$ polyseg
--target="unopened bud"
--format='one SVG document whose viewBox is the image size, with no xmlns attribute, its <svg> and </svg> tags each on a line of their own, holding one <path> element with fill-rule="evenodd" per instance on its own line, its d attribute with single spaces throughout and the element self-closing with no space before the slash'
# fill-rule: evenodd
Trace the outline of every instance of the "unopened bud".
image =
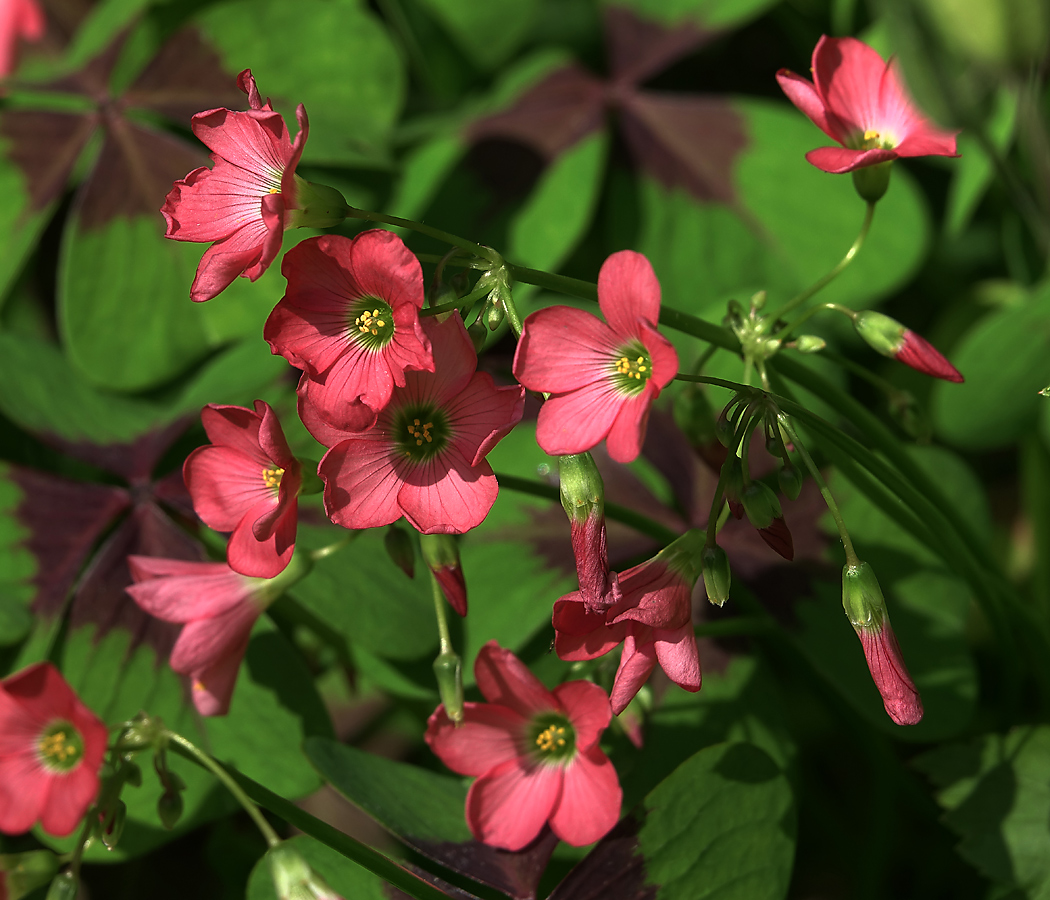
<svg viewBox="0 0 1050 900">
<path fill-rule="evenodd" d="M 116 743 L 116 749 L 118 753 L 130 752 L 156 746 L 164 729 L 162 721 L 143 712 L 135 717 L 120 734 Z"/>
<path fill-rule="evenodd" d="M 485 321 L 490 331 L 495 331 L 502 323 L 505 317 L 505 309 L 501 298 L 495 299 L 486 306 L 484 314 Z"/>
<path fill-rule="evenodd" d="M 720 607 L 724 605 L 729 596 L 731 583 L 731 571 L 729 561 L 725 552 L 718 544 L 704 546 L 702 554 L 703 574 L 704 582 L 708 598 L 711 603 Z"/>
<path fill-rule="evenodd" d="M 467 589 L 461 565 L 457 541 L 453 535 L 443 534 L 420 535 L 422 555 L 430 570 L 437 581 L 447 601 L 460 616 L 467 616 Z"/>
<path fill-rule="evenodd" d="M 287 841 L 270 849 L 267 854 L 275 891 L 279 900 L 342 900 L 308 864 L 297 850 Z"/>
<path fill-rule="evenodd" d="M 852 175 L 854 187 L 861 198 L 869 203 L 876 203 L 885 195 L 890 179 L 892 160 L 864 167 L 853 170 Z"/>
<path fill-rule="evenodd" d="M 71 872 L 63 872 L 58 875 L 52 880 L 47 892 L 45 900 L 75 900 L 78 894 L 79 886 L 77 877 Z"/>
<path fill-rule="evenodd" d="M 342 223 L 350 213 L 350 208 L 339 191 L 329 186 L 309 182 L 295 175 L 297 209 L 292 212 L 290 217 L 291 227 L 307 227 L 321 229 L 334 227 Z"/>
<path fill-rule="evenodd" d="M 444 651 L 434 660 L 433 667 L 438 686 L 439 694 L 449 720 L 458 725 L 463 719 L 462 661 L 458 655 L 450 649 Z"/>
<path fill-rule="evenodd" d="M 103 845 L 109 850 L 113 850 L 119 841 L 123 831 L 126 819 L 126 805 L 118 798 L 101 823 L 100 836 Z"/>
<path fill-rule="evenodd" d="M 901 323 L 881 313 L 871 310 L 865 310 L 857 313 L 853 320 L 854 328 L 862 339 L 870 346 L 879 353 L 890 358 L 895 358 L 903 343 L 905 328 Z"/>
<path fill-rule="evenodd" d="M 471 325 L 467 327 L 467 332 L 475 352 L 475 354 L 480 354 L 485 344 L 488 334 L 488 329 L 483 317 L 478 317 Z"/>
<path fill-rule="evenodd" d="M 177 824 L 183 813 L 184 805 L 181 792 L 176 790 L 166 790 L 158 800 L 157 808 L 158 816 L 164 828 L 171 830 Z"/>
<path fill-rule="evenodd" d="M 767 293 L 765 290 L 761 290 L 752 295 L 750 302 L 751 308 L 757 311 L 762 309 L 766 305 Z"/>
<path fill-rule="evenodd" d="M 389 557 L 410 579 L 414 578 L 415 549 L 409 534 L 402 528 L 395 524 L 389 527 L 384 537 L 384 547 Z"/>
<path fill-rule="evenodd" d="M 607 608 L 617 602 L 616 582 L 609 570 L 606 526 L 604 512 L 604 490 L 602 478 L 590 454 L 582 453 L 558 457 L 560 497 L 564 509 L 569 519 L 571 539 L 581 595 L 588 608 L 594 610 Z"/>
<path fill-rule="evenodd" d="M 793 539 L 784 517 L 775 517 L 769 526 L 763 529 L 758 529 L 758 534 L 771 549 L 787 561 L 792 561 L 794 556 Z"/>
<path fill-rule="evenodd" d="M 821 351 L 826 348 L 826 341 L 819 336 L 806 334 L 798 336 L 794 341 L 795 349 L 799 352 L 807 354 Z"/>
<path fill-rule="evenodd" d="M 745 489 L 741 497 L 740 502 L 749 521 L 754 527 L 761 530 L 770 527 L 774 519 L 783 517 L 781 507 L 775 493 L 762 482 L 753 480 Z"/>
<path fill-rule="evenodd" d="M 142 783 L 142 772 L 140 767 L 134 762 L 129 760 L 125 761 L 121 770 L 122 777 L 125 783 L 132 787 L 141 787 Z"/>
<path fill-rule="evenodd" d="M 584 521 L 594 515 L 604 515 L 604 482 L 592 457 L 588 452 L 558 457 L 559 489 L 561 503 L 570 521 Z"/>
<path fill-rule="evenodd" d="M 800 494 L 803 482 L 801 474 L 796 467 L 788 463 L 781 467 L 778 473 L 778 485 L 782 494 L 792 500 L 796 500 Z"/>
</svg>

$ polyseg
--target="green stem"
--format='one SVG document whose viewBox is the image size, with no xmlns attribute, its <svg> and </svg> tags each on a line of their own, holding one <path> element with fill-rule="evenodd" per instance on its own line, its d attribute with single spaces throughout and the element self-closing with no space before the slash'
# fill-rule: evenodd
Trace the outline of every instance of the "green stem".
<svg viewBox="0 0 1050 900">
<path fill-rule="evenodd" d="M 419 313 L 420 317 L 429 317 L 471 306 L 475 302 L 482 297 L 487 295 L 491 291 L 491 287 L 484 287 L 475 290 L 462 297 L 456 299 L 439 305 L 422 309 Z"/>
<path fill-rule="evenodd" d="M 508 324 L 512 331 L 516 339 L 520 339 L 523 331 L 523 324 L 513 299 L 509 291 L 503 292 L 502 303 Z"/>
<path fill-rule="evenodd" d="M 512 277 L 517 281 L 553 290 L 571 296 L 597 302 L 597 287 L 595 283 L 517 265 L 506 263 L 507 268 Z"/>
<path fill-rule="evenodd" d="M 447 894 L 395 861 L 313 816 L 249 778 L 234 770 L 227 770 L 216 762 L 230 780 L 235 781 L 243 793 L 256 803 L 294 827 L 314 838 L 417 900 L 448 900 Z M 178 744 L 172 748 L 181 755 L 209 771 L 213 771 L 204 761 Z"/>
<path fill-rule="evenodd" d="M 191 742 L 179 734 L 166 730 L 163 737 L 182 755 L 192 760 L 216 776 L 242 806 L 262 833 L 270 848 L 281 844 L 281 839 L 263 816 L 260 810 L 226 769 L 211 757 L 200 750 Z"/>
<path fill-rule="evenodd" d="M 439 634 L 440 654 L 452 654 L 454 650 L 451 639 L 447 616 L 447 605 L 443 591 L 435 575 L 430 572 L 432 592 Z"/>
<path fill-rule="evenodd" d="M 781 341 L 785 339 L 800 326 L 813 317 L 823 311 L 836 311 L 846 316 L 852 320 L 856 318 L 856 312 L 839 304 L 831 303 L 822 303 L 810 308 L 799 318 L 785 326 L 773 335 L 774 339 Z"/>
<path fill-rule="evenodd" d="M 770 321 L 782 319 L 789 313 L 800 306 L 821 290 L 843 271 L 850 264 L 861 248 L 868 234 L 873 220 L 876 204 L 868 202 L 864 219 L 859 234 L 845 255 L 836 266 L 811 286 L 795 296 L 770 317 Z"/>
<path fill-rule="evenodd" d="M 492 251 L 478 244 L 439 229 L 411 220 L 351 207 L 347 217 L 369 221 L 373 221 L 398 227 L 403 227 L 434 238 L 448 244 L 462 248 L 480 258 L 494 262 Z"/>
<path fill-rule="evenodd" d="M 794 446 L 801 456 L 807 468 L 817 484 L 821 494 L 836 524 L 845 553 L 847 565 L 853 568 L 860 566 L 860 561 L 856 554 L 843 517 L 839 508 L 823 476 L 806 448 L 799 438 L 788 416 L 781 412 L 778 416 L 778 422 L 791 439 Z"/>
<path fill-rule="evenodd" d="M 663 545 L 667 545 L 679 537 L 679 533 L 641 514 L 620 505 L 605 501 L 605 517 L 630 526 L 636 530 L 653 538 Z M 496 473 L 497 482 L 503 488 L 551 500 L 560 503 L 560 488 L 502 473 Z"/>
</svg>

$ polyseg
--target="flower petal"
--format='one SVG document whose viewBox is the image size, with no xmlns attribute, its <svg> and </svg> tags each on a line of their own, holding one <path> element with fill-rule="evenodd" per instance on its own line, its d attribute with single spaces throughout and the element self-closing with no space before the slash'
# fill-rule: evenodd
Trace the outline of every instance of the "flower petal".
<svg viewBox="0 0 1050 900">
<path fill-rule="evenodd" d="M 553 693 L 564 709 L 574 729 L 577 749 L 585 751 L 596 745 L 601 734 L 608 726 L 611 719 L 611 710 L 608 696 L 602 688 L 592 682 L 584 681 L 572 681 L 560 685 L 554 689 Z"/>
<path fill-rule="evenodd" d="M 661 297 L 660 286 L 649 260 L 642 254 L 628 249 L 611 254 L 604 262 L 599 272 L 597 287 L 600 308 L 607 322 L 619 338 L 640 336 L 639 318 L 655 328 L 658 322 Z"/>
<path fill-rule="evenodd" d="M 588 451 L 602 441 L 610 431 L 622 407 L 630 398 L 618 390 L 610 376 L 603 380 L 594 382 L 569 393 L 554 395 L 544 402 L 538 416 L 536 439 L 542 449 L 550 455 L 566 455 Z"/>
<path fill-rule="evenodd" d="M 609 759 L 596 746 L 577 756 L 564 772 L 561 796 L 550 819 L 551 828 L 559 838 L 574 846 L 584 846 L 600 839 L 614 827 L 619 818 L 622 802 L 622 792 L 616 771 Z"/>
<path fill-rule="evenodd" d="M 561 393 L 578 389 L 605 378 L 613 360 L 624 340 L 602 321 L 586 311 L 557 305 L 534 312 L 524 320 L 522 334 L 515 353 L 513 368 L 515 378 L 528 389 Z"/>
<path fill-rule="evenodd" d="M 825 172 L 833 174 L 841 174 L 860 168 L 896 159 L 899 155 L 896 150 L 881 149 L 863 150 L 855 150 L 837 147 L 821 147 L 808 152 L 805 157 L 811 164 Z"/>
<path fill-rule="evenodd" d="M 429 718 L 425 738 L 431 749 L 449 769 L 466 776 L 478 776 L 506 762 L 517 759 L 521 754 L 520 744 L 526 721 L 519 713 L 500 705 L 465 702 L 463 721 L 457 725 L 448 718 L 443 705 L 438 707 Z"/>
<path fill-rule="evenodd" d="M 127 591 L 141 608 L 152 615 L 165 621 L 182 623 L 215 617 L 245 601 L 255 586 L 250 579 L 236 573 L 226 563 L 192 562 L 131 555 L 127 557 L 128 566 L 135 583 L 127 587 Z"/>
<path fill-rule="evenodd" d="M 475 677 L 482 694 L 488 702 L 506 707 L 526 718 L 531 718 L 535 713 L 561 709 L 555 698 L 520 660 L 509 650 L 500 647 L 495 640 L 487 642 L 481 649 L 475 661 Z"/>
<path fill-rule="evenodd" d="M 700 690 L 702 678 L 694 630 L 691 623 L 679 629 L 670 631 L 661 629 L 654 630 L 654 644 L 657 660 L 665 673 L 671 680 L 687 691 L 695 692 Z"/>
<path fill-rule="evenodd" d="M 403 515 L 398 502 L 398 493 L 403 483 L 391 459 L 392 451 L 389 442 L 369 431 L 368 437 L 353 438 L 336 444 L 321 460 L 317 473 L 325 480 L 324 503 L 326 512 L 333 522 L 347 528 L 359 529 L 389 525 Z"/>
<path fill-rule="evenodd" d="M 469 790 L 466 805 L 467 822 L 476 839 L 492 846 L 512 851 L 519 851 L 536 838 L 549 817 L 561 795 L 563 771 L 560 766 L 527 766 L 519 760 L 511 760 L 500 765 L 478 778 Z"/>
<path fill-rule="evenodd" d="M 610 698 L 612 712 L 617 715 L 624 710 L 648 678 L 657 662 L 656 652 L 648 628 L 644 626 L 630 626 L 625 639 L 623 650 Z"/>
</svg>

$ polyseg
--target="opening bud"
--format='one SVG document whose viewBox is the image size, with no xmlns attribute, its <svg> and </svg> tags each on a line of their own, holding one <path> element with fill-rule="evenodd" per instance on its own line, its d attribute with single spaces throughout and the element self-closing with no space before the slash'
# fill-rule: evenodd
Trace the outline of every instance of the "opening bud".
<svg viewBox="0 0 1050 900">
<path fill-rule="evenodd" d="M 459 556 L 457 541 L 453 535 L 443 534 L 420 535 L 422 555 L 424 559 L 437 581 L 447 601 L 460 616 L 467 616 L 467 590 Z"/>
<path fill-rule="evenodd" d="M 110 810 L 101 820 L 99 832 L 102 843 L 109 850 L 113 850 L 119 841 L 126 821 L 126 807 L 123 801 L 117 799 Z"/>
<path fill-rule="evenodd" d="M 295 175 L 297 208 L 292 215 L 292 226 L 297 227 L 308 227 L 321 229 L 334 227 L 342 223 L 350 213 L 350 208 L 339 191 L 329 186 L 311 183 Z"/>
<path fill-rule="evenodd" d="M 956 383 L 962 383 L 963 377 L 947 359 L 926 340 L 897 321 L 881 313 L 868 310 L 857 313 L 853 321 L 856 331 L 870 346 L 882 355 L 892 358 L 924 374 Z"/>
<path fill-rule="evenodd" d="M 558 457 L 559 485 L 561 503 L 568 517 L 571 522 L 582 522 L 595 515 L 604 516 L 604 486 L 602 478 L 593 459 L 589 453 L 581 453 Z"/>
<path fill-rule="evenodd" d="M 342 900 L 310 866 L 293 846 L 286 842 L 272 848 L 267 852 L 275 890 L 279 900 Z"/>
<path fill-rule="evenodd" d="M 746 515 L 751 524 L 759 530 L 769 528 L 772 524 L 774 519 L 782 518 L 782 509 L 775 493 L 761 481 L 752 481 L 745 489 L 741 496 L 740 501 Z"/>
<path fill-rule="evenodd" d="M 886 194 L 890 180 L 892 160 L 881 163 L 853 170 L 852 175 L 854 187 L 861 198 L 869 203 L 876 203 Z"/>
<path fill-rule="evenodd" d="M 402 528 L 393 523 L 388 529 L 384 537 L 384 547 L 389 557 L 410 579 L 414 578 L 415 549 L 408 533 Z"/>
<path fill-rule="evenodd" d="M 438 686 L 439 694 L 449 719 L 457 725 L 463 720 L 463 710 L 462 663 L 461 659 L 451 648 L 441 652 L 434 662 L 433 667 Z"/>
<path fill-rule="evenodd" d="M 731 571 L 729 561 L 725 552 L 718 544 L 704 547 L 702 554 L 703 576 L 708 598 L 712 604 L 722 607 L 729 597 L 731 582 Z"/>
<path fill-rule="evenodd" d="M 803 482 L 802 475 L 796 467 L 788 463 L 781 467 L 778 473 L 778 485 L 782 494 L 792 500 L 796 500 L 800 494 Z"/>
</svg>

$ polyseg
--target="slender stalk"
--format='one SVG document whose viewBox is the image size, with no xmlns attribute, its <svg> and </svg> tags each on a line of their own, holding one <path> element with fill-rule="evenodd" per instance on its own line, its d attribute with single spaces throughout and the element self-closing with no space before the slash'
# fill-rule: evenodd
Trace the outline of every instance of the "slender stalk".
<svg viewBox="0 0 1050 900">
<path fill-rule="evenodd" d="M 438 629 L 441 655 L 454 653 L 447 617 L 447 605 L 444 594 L 436 577 L 431 571 L 431 579 L 432 595 L 434 603 Z"/>
<path fill-rule="evenodd" d="M 448 244 L 462 248 L 480 258 L 494 262 L 492 251 L 478 244 L 439 229 L 411 220 L 366 210 L 351 207 L 347 217 L 386 224 L 409 229 L 434 238 Z"/>
<path fill-rule="evenodd" d="M 835 278 L 850 264 L 861 248 L 870 230 L 875 210 L 876 204 L 868 202 L 864 219 L 858 236 L 844 256 L 836 266 L 811 286 L 795 296 L 771 316 L 771 322 L 781 319 L 804 303 L 821 290 Z"/>
<path fill-rule="evenodd" d="M 166 730 L 164 736 L 180 754 L 192 760 L 216 776 L 242 806 L 262 833 L 269 847 L 274 847 L 283 842 L 262 814 L 259 808 L 248 796 L 238 783 L 223 766 L 199 749 L 191 742 L 179 734 Z"/>
<path fill-rule="evenodd" d="M 472 306 L 476 301 L 490 292 L 491 288 L 486 286 L 475 290 L 462 297 L 456 299 L 439 305 L 422 309 L 419 313 L 420 317 L 426 317 L 435 316 L 462 308 Z"/>
<path fill-rule="evenodd" d="M 838 312 L 852 319 L 856 318 L 856 312 L 839 304 L 831 303 L 824 303 L 813 306 L 809 309 L 799 318 L 785 326 L 773 335 L 773 339 L 783 341 L 805 322 L 821 312 L 830 310 Z"/>
</svg>

